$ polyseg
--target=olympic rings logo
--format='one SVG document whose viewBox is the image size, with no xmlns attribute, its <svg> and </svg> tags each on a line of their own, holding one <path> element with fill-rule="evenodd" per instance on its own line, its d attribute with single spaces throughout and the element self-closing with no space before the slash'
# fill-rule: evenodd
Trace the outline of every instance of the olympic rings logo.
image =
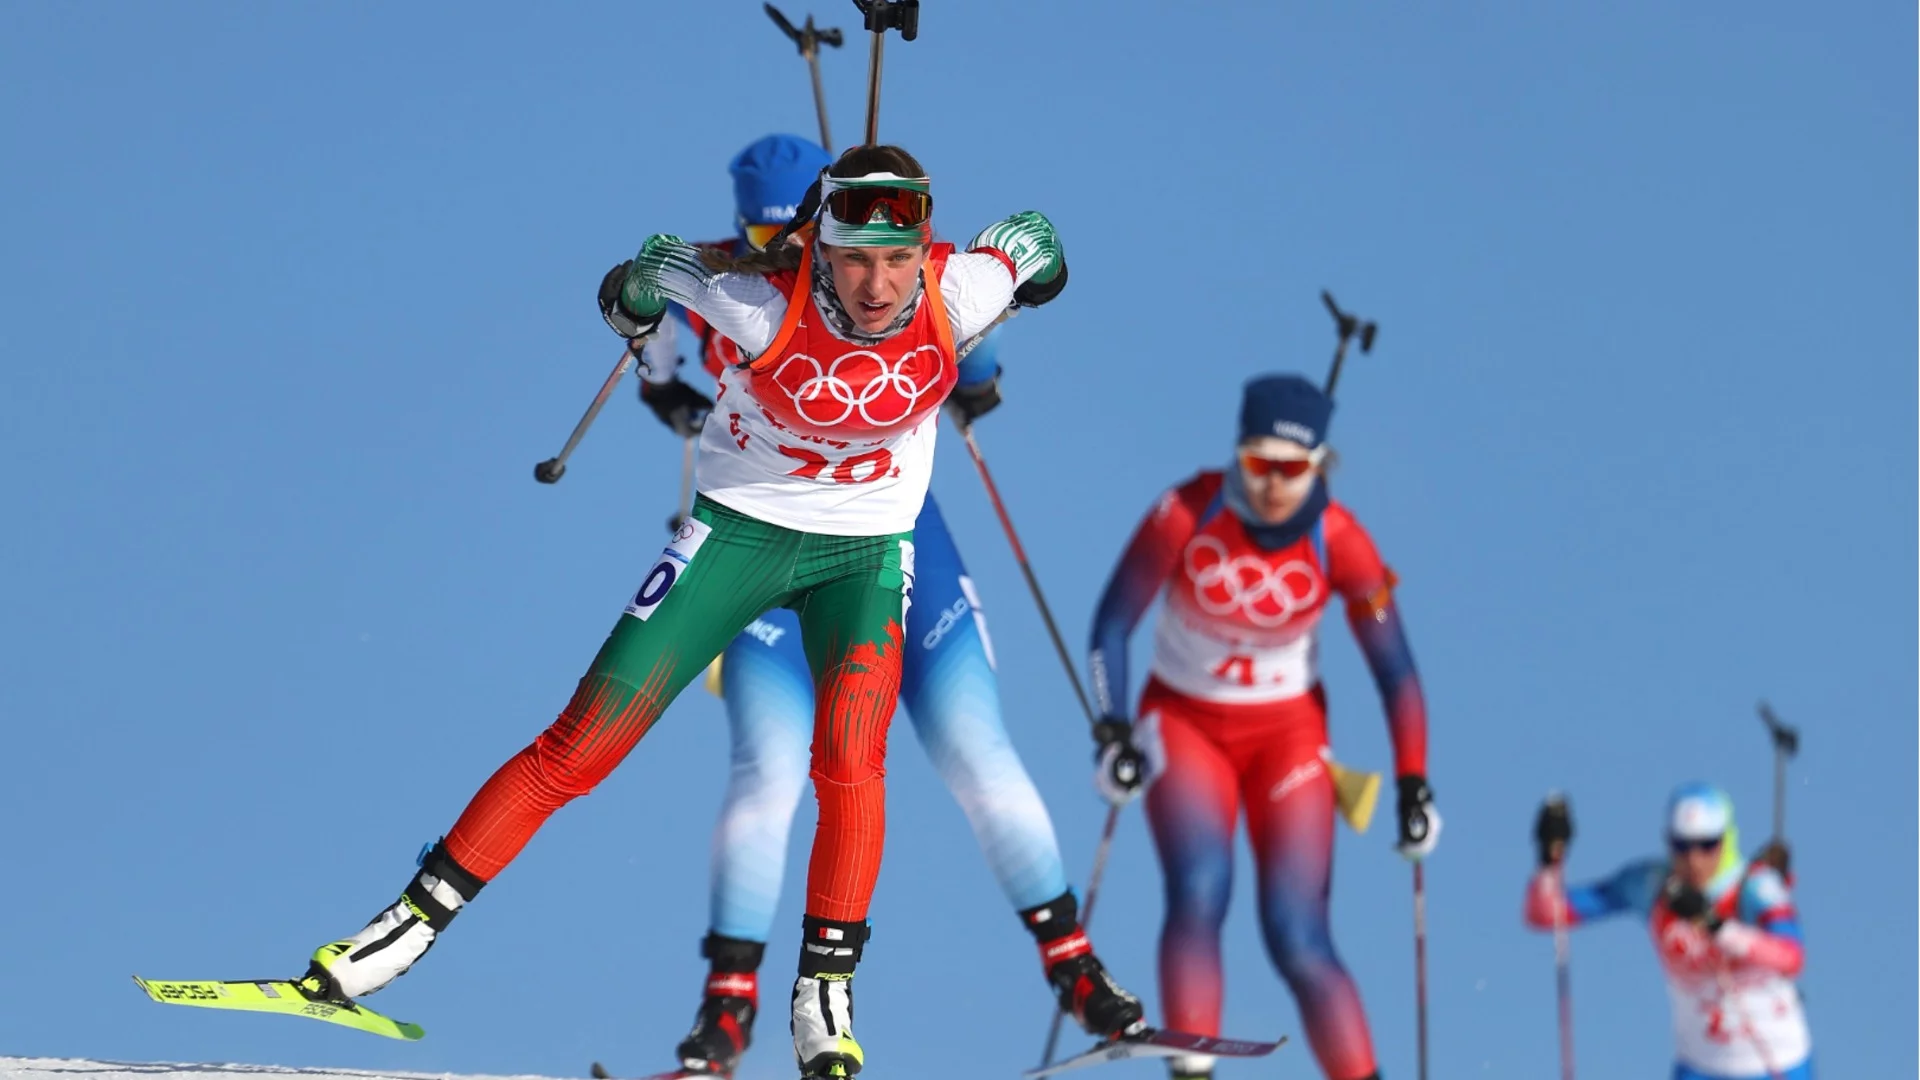
<svg viewBox="0 0 1920 1080">
<path fill-rule="evenodd" d="M 1278 628 L 1297 615 L 1312 611 L 1324 598 L 1322 579 L 1309 564 L 1295 559 L 1275 566 L 1254 555 L 1231 557 L 1225 544 L 1214 536 L 1201 536 L 1188 545 L 1184 554 L 1185 570 L 1193 585 L 1193 595 L 1202 610 L 1212 616 L 1240 615 L 1257 628 Z"/>
<path fill-rule="evenodd" d="M 804 354 L 791 355 L 773 372 L 772 381 L 790 398 L 795 417 L 816 428 L 836 428 L 856 417 L 865 428 L 885 428 L 898 425 L 916 415 L 921 399 L 934 392 L 943 382 L 944 368 L 938 346 L 924 344 L 891 363 L 871 350 L 859 350 L 842 355 L 823 367 L 819 360 Z M 929 374 L 914 364 L 922 352 L 931 354 L 935 363 L 925 386 L 916 377 Z M 806 364 L 812 374 L 805 375 L 806 368 L 794 369 L 797 381 L 787 377 L 794 364 Z"/>
</svg>

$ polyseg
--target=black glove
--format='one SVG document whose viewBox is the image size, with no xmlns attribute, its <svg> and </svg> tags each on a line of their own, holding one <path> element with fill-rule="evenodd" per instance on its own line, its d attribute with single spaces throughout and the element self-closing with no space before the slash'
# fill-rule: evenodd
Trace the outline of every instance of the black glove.
<svg viewBox="0 0 1920 1080">
<path fill-rule="evenodd" d="M 1567 849 L 1573 836 L 1573 826 L 1569 805 L 1563 797 L 1553 794 L 1542 804 L 1535 822 L 1534 832 L 1539 866 L 1544 867 L 1560 864 L 1565 858 Z"/>
<path fill-rule="evenodd" d="M 623 286 L 631 266 L 630 260 L 614 267 L 604 276 L 598 292 L 598 305 L 605 321 L 618 335 L 630 340 L 648 334 L 658 326 L 665 314 L 665 310 L 650 317 L 637 316 L 626 309 L 621 300 Z"/>
<path fill-rule="evenodd" d="M 712 400 L 680 379 L 676 377 L 665 383 L 640 382 L 639 397 L 662 422 L 683 438 L 691 438 L 700 432 L 714 405 Z"/>
<path fill-rule="evenodd" d="M 1686 883 L 1676 876 L 1669 878 L 1664 889 L 1663 897 L 1670 912 L 1679 919 L 1699 923 L 1710 934 L 1717 932 L 1722 922 L 1720 918 L 1714 917 L 1706 898 L 1700 890 Z"/>
<path fill-rule="evenodd" d="M 979 383 L 957 385 L 945 402 L 945 406 L 958 426 L 965 428 L 998 406 L 1002 401 L 998 386 L 998 372 L 991 378 Z"/>
<path fill-rule="evenodd" d="M 1399 840 L 1396 849 L 1406 858 L 1417 861 L 1430 853 L 1437 842 L 1441 824 L 1439 815 L 1433 804 L 1433 795 L 1423 776 L 1410 775 L 1398 777 Z"/>
<path fill-rule="evenodd" d="M 1063 256 L 1057 273 L 1050 282 L 1042 283 L 1031 279 L 1017 287 L 1014 293 L 1014 301 L 1017 306 L 1030 308 L 1042 306 L 1057 297 L 1066 286 L 1068 279 L 1068 268 Z"/>
<path fill-rule="evenodd" d="M 1095 783 L 1102 797 L 1115 807 L 1122 806 L 1136 797 L 1148 778 L 1146 758 L 1132 742 L 1132 724 L 1126 719 L 1109 716 L 1096 723 L 1092 732 L 1097 744 L 1095 757 L 1097 764 Z"/>
<path fill-rule="evenodd" d="M 1784 878 L 1791 878 L 1790 861 L 1790 850 L 1784 841 L 1776 839 L 1768 842 L 1755 857 L 1754 861 L 1773 867 Z"/>
</svg>

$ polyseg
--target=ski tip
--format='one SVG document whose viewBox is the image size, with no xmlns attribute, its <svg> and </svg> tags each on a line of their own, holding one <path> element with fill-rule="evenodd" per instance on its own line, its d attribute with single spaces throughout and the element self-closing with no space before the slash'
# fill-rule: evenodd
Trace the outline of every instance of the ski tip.
<svg viewBox="0 0 1920 1080">
<path fill-rule="evenodd" d="M 141 991 L 147 995 L 150 999 L 159 1000 L 158 996 L 155 993 L 141 976 L 134 974 L 131 977 Z"/>
</svg>

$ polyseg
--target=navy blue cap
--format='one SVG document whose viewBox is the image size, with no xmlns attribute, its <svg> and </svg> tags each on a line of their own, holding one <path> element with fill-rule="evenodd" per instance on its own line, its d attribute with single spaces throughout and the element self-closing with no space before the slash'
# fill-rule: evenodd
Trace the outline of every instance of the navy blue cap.
<svg viewBox="0 0 1920 1080">
<path fill-rule="evenodd" d="M 1262 375 L 1249 380 L 1244 387 L 1240 423 L 1240 441 L 1263 437 L 1280 437 L 1314 449 L 1325 441 L 1334 403 L 1317 385 L 1298 375 Z"/>
</svg>

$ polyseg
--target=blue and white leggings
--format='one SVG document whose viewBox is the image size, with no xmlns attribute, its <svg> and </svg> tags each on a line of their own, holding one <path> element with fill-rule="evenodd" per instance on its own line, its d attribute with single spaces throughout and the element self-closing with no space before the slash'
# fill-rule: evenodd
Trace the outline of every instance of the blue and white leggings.
<svg viewBox="0 0 1920 1080">
<path fill-rule="evenodd" d="M 906 632 L 902 700 L 923 748 L 966 815 L 1003 892 L 1017 911 L 1059 898 L 1067 888 L 1055 833 L 1047 810 L 1010 741 L 1000 714 L 991 644 L 975 589 L 931 496 L 914 526 L 915 576 Z M 711 929 L 716 935 L 764 943 L 769 938 L 782 881 L 790 827 L 808 780 L 810 742 L 814 724 L 814 687 L 793 612 L 778 608 L 755 621 L 730 644 L 722 658 L 721 679 L 732 741 L 730 781 L 712 845 Z"/>
</svg>

